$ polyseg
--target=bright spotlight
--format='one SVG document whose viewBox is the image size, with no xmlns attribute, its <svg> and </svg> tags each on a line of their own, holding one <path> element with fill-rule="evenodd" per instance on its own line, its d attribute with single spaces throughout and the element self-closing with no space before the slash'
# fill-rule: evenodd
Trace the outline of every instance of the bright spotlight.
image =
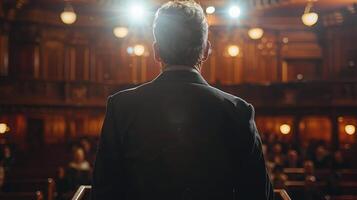
<svg viewBox="0 0 357 200">
<path fill-rule="evenodd" d="M 130 15 L 132 16 L 129 16 L 135 19 L 141 19 L 144 15 L 144 8 L 143 6 L 138 4 L 133 4 L 135 5 L 131 5 L 130 10 Z"/>
<path fill-rule="evenodd" d="M 114 35 L 119 38 L 123 38 L 127 36 L 129 31 L 128 28 L 124 27 L 115 27 L 113 30 Z"/>
<path fill-rule="evenodd" d="M 214 6 L 210 6 L 206 8 L 206 13 L 209 14 L 213 14 L 215 11 L 215 7 Z"/>
<path fill-rule="evenodd" d="M 238 18 L 240 16 L 241 12 L 240 7 L 236 6 L 231 6 L 229 9 L 229 15 L 233 18 Z"/>
<path fill-rule="evenodd" d="M 230 45 L 227 50 L 228 51 L 228 55 L 232 57 L 235 57 L 239 55 L 240 51 L 239 47 L 236 45 Z"/>
<path fill-rule="evenodd" d="M 136 56 L 140 56 L 144 55 L 145 51 L 145 47 L 143 45 L 137 44 L 139 45 L 135 45 L 133 51 Z"/>
</svg>

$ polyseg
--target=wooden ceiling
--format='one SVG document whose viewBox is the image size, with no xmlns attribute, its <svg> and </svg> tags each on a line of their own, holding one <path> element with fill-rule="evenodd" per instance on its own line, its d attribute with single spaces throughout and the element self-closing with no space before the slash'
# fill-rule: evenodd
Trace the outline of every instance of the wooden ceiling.
<svg viewBox="0 0 357 200">
<path fill-rule="evenodd" d="M 20 13 L 23 11 L 36 10 L 37 14 L 40 10 L 40 12 L 52 13 L 58 15 L 63 9 L 66 2 L 70 2 L 78 14 L 82 16 L 95 17 L 112 17 L 119 14 L 119 10 L 125 8 L 127 4 L 134 2 L 134 0 L 0 0 L 0 9 L 1 7 L 6 11 L 3 13 Z M 241 5 L 245 16 L 244 17 L 247 25 L 251 20 L 258 21 L 262 19 L 269 21 L 268 17 L 276 19 L 280 17 L 281 21 L 296 18 L 298 21 L 306 5 L 309 0 L 235 0 L 240 5 Z M 357 0 L 311 0 L 315 2 L 313 9 L 323 17 L 325 15 L 327 16 L 342 10 L 349 10 L 354 9 L 355 13 L 357 9 Z M 217 10 L 223 11 L 225 9 L 235 1 L 225 0 L 195 0 L 205 7 L 212 5 L 216 6 Z M 167 0 L 140 0 L 145 3 L 153 13 L 162 3 L 167 2 Z M 9 17 L 9 19 L 16 19 L 13 17 Z M 217 15 L 220 16 L 219 11 Z"/>
</svg>

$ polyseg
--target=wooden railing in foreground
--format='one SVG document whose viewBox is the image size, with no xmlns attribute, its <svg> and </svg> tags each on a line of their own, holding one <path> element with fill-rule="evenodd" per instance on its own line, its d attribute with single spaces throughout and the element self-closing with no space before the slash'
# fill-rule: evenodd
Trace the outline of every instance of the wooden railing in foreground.
<svg viewBox="0 0 357 200">
<path fill-rule="evenodd" d="M 72 199 L 73 200 L 89 200 L 91 187 L 90 185 L 83 185 L 79 187 Z"/>
<path fill-rule="evenodd" d="M 79 187 L 72 199 L 73 200 L 89 200 L 90 198 L 90 194 L 91 186 L 89 185 L 83 185 Z M 275 200 L 291 200 L 291 199 L 285 190 L 280 190 L 274 190 L 275 196 Z"/>
</svg>

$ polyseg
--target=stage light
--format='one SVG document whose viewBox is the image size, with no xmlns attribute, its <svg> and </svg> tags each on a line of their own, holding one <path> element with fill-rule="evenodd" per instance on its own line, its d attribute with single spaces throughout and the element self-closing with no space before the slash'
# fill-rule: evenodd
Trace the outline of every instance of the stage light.
<svg viewBox="0 0 357 200">
<path fill-rule="evenodd" d="M 215 7 L 214 6 L 210 6 L 206 8 L 206 13 L 209 14 L 213 14 L 215 11 Z"/>
<path fill-rule="evenodd" d="M 248 32 L 249 37 L 254 40 L 258 40 L 258 39 L 262 38 L 263 34 L 264 34 L 264 30 L 260 28 L 251 28 Z"/>
<path fill-rule="evenodd" d="M 286 135 L 290 133 L 291 129 L 290 125 L 286 124 L 282 124 L 280 127 L 280 132 L 284 135 Z"/>
<path fill-rule="evenodd" d="M 241 12 L 240 7 L 236 6 L 231 6 L 229 9 L 229 15 L 233 18 L 238 18 L 240 16 Z"/>
<path fill-rule="evenodd" d="M 68 24 L 68 25 L 72 24 L 76 21 L 77 17 L 76 13 L 75 13 L 73 8 L 70 4 L 66 4 L 64 10 L 60 15 L 60 17 L 63 23 Z"/>
<path fill-rule="evenodd" d="M 228 55 L 232 57 L 235 57 L 239 55 L 240 51 L 239 47 L 236 45 L 230 45 L 227 50 L 228 51 Z"/>
<path fill-rule="evenodd" d="M 313 12 L 309 12 L 311 13 L 307 13 L 303 14 L 301 20 L 302 18 L 303 23 L 307 26 L 312 26 L 316 24 L 318 20 L 319 17 L 317 13 Z"/>
<path fill-rule="evenodd" d="M 130 17 L 136 20 L 141 19 L 143 18 L 145 10 L 144 9 L 143 5 L 138 4 L 134 4 L 130 6 Z"/>
<path fill-rule="evenodd" d="M 4 134 L 10 130 L 7 124 L 5 123 L 0 123 L 0 134 Z"/>
<path fill-rule="evenodd" d="M 354 125 L 348 124 L 350 125 L 346 125 L 345 128 L 345 132 L 349 135 L 354 135 L 356 131 L 356 127 Z"/>
<path fill-rule="evenodd" d="M 128 28 L 124 27 L 115 27 L 113 30 L 114 35 L 119 38 L 123 38 L 127 36 L 129 31 Z"/>
<path fill-rule="evenodd" d="M 140 56 L 144 55 L 145 51 L 145 47 L 143 45 L 137 44 L 139 45 L 135 45 L 133 49 L 133 51 L 136 56 Z"/>
</svg>

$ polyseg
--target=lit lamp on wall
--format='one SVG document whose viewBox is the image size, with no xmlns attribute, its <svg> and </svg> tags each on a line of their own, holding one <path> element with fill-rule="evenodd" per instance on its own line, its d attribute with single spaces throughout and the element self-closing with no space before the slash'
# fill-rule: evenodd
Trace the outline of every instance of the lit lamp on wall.
<svg viewBox="0 0 357 200">
<path fill-rule="evenodd" d="M 356 131 L 356 127 L 354 125 L 348 124 L 350 125 L 345 125 L 345 129 L 344 127 L 346 134 L 350 135 L 354 135 Z"/>
<path fill-rule="evenodd" d="M 209 14 L 213 14 L 215 11 L 215 7 L 214 6 L 210 6 L 206 8 L 206 13 Z"/>
<path fill-rule="evenodd" d="M 72 8 L 71 4 L 67 3 L 66 4 L 63 11 L 60 15 L 60 17 L 63 23 L 68 24 L 68 25 L 72 24 L 76 21 L 77 17 L 76 13 L 74 11 L 73 6 Z"/>
<path fill-rule="evenodd" d="M 279 128 L 281 133 L 284 135 L 286 135 L 290 133 L 291 132 L 291 128 L 290 125 L 286 124 L 282 124 Z"/>
<path fill-rule="evenodd" d="M 261 28 L 257 28 L 257 27 L 255 28 L 251 28 L 248 32 L 249 37 L 254 40 L 256 40 L 261 39 L 264 34 L 264 30 Z"/>
<path fill-rule="evenodd" d="M 319 17 L 317 13 L 313 12 L 311 12 L 311 10 L 313 6 L 313 2 L 311 1 L 309 1 L 305 9 L 304 13 L 301 18 L 303 23 L 307 26 L 312 26 L 316 24 L 318 20 Z"/>
<path fill-rule="evenodd" d="M 0 123 L 0 134 L 4 134 L 9 131 L 10 131 L 10 129 L 6 123 Z"/>
<path fill-rule="evenodd" d="M 134 55 L 139 56 L 143 56 L 145 52 L 145 46 L 141 45 L 142 44 L 138 44 L 134 46 L 133 51 Z"/>
<path fill-rule="evenodd" d="M 114 35 L 118 38 L 124 38 L 128 35 L 129 31 L 128 28 L 124 27 L 115 27 L 113 30 Z"/>
<path fill-rule="evenodd" d="M 237 57 L 239 55 L 240 51 L 239 47 L 236 45 L 229 45 L 227 49 L 227 52 L 230 57 Z"/>
</svg>

